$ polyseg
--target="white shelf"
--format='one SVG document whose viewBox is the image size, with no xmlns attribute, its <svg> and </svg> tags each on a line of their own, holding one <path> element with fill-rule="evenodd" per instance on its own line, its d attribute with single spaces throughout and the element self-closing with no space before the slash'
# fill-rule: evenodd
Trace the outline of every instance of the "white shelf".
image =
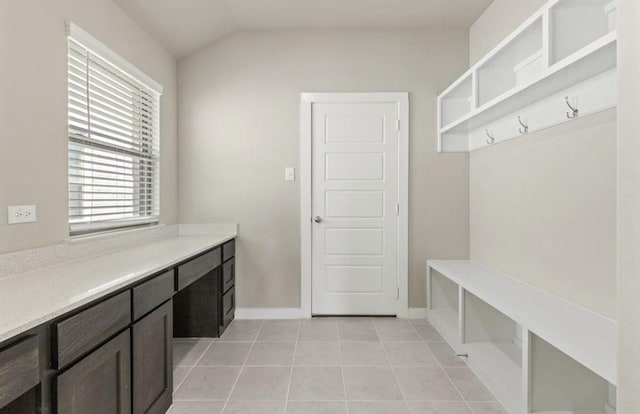
<svg viewBox="0 0 640 414">
<path fill-rule="evenodd" d="M 428 266 L 495 308 L 507 316 L 536 334 L 613 384 L 617 383 L 616 373 L 617 349 L 617 327 L 616 322 L 537 288 L 495 271 L 475 262 L 466 260 L 436 260 L 428 262 Z"/>
<path fill-rule="evenodd" d="M 439 152 L 467 152 L 522 135 L 519 130 L 518 115 L 527 122 L 529 133 L 569 121 L 565 115 L 568 108 L 563 98 L 570 96 L 582 116 L 615 107 L 617 103 L 615 78 L 617 59 L 617 33 L 609 22 L 610 0 L 551 0 L 437 98 L 440 114 L 459 92 L 459 86 L 470 82 L 474 90 L 468 92 L 474 104 L 469 111 L 448 112 L 450 116 L 439 116 Z M 493 143 L 487 133 L 494 137 Z M 609 71 L 612 75 L 604 76 Z"/>
<path fill-rule="evenodd" d="M 486 383 L 500 401 L 512 412 L 517 412 L 525 406 L 523 392 L 523 372 L 520 364 L 522 357 L 522 349 L 511 343 L 477 342 L 479 343 L 468 343 L 464 345 L 466 351 L 469 355 L 468 363 Z"/>
<path fill-rule="evenodd" d="M 429 312 L 429 319 L 431 323 L 441 334 L 448 342 L 453 342 L 456 346 L 459 342 L 459 320 L 457 312 L 452 309 L 442 308 L 440 309 L 431 309 Z"/>
<path fill-rule="evenodd" d="M 545 412 L 572 413 L 564 410 L 580 408 L 592 411 L 577 411 L 572 414 L 613 414 L 604 407 L 615 399 L 615 390 L 617 366 L 617 329 L 616 322 L 560 298 L 552 294 L 469 260 L 436 260 L 427 262 L 427 286 L 429 290 L 428 317 L 435 327 L 456 351 L 469 353 L 468 365 L 512 414 L 521 414 L 526 411 L 541 414 Z M 457 311 L 451 308 L 457 304 Z"/>
</svg>

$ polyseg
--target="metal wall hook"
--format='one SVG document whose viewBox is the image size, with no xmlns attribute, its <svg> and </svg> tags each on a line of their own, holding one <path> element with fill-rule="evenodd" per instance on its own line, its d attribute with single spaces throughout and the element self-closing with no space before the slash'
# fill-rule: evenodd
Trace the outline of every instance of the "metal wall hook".
<svg viewBox="0 0 640 414">
<path fill-rule="evenodd" d="M 485 132 L 488 138 L 486 141 L 487 144 L 491 144 L 490 145 L 495 143 L 495 137 L 491 135 L 488 129 L 485 129 Z"/>
<path fill-rule="evenodd" d="M 522 128 L 519 128 L 519 132 L 522 134 L 524 134 L 528 133 L 529 129 L 529 126 L 523 122 L 521 116 L 518 116 L 518 121 Z"/>
<path fill-rule="evenodd" d="M 567 118 L 572 119 L 574 119 L 578 117 L 579 115 L 579 109 L 573 106 L 569 101 L 569 96 L 565 96 L 565 101 L 568 107 L 570 108 L 571 112 L 567 112 L 566 114 Z"/>
</svg>

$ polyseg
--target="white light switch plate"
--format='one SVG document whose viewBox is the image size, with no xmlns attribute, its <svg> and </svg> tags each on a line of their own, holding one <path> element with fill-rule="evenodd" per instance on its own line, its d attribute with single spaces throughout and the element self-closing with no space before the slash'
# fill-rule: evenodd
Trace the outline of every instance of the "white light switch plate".
<svg viewBox="0 0 640 414">
<path fill-rule="evenodd" d="M 8 224 L 16 224 L 23 223 L 36 222 L 36 205 L 24 205 L 22 206 L 8 206 Z"/>
<path fill-rule="evenodd" d="M 289 167 L 285 168 L 285 181 L 295 181 L 295 168 L 293 167 Z"/>
</svg>

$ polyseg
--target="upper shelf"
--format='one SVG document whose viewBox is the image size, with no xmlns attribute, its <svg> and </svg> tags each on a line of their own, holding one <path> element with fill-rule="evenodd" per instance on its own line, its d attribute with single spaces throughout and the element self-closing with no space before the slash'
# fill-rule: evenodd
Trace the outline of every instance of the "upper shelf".
<svg viewBox="0 0 640 414">
<path fill-rule="evenodd" d="M 468 151 L 567 121 L 576 117 L 606 109 L 616 105 L 615 82 L 617 35 L 615 29 L 615 3 L 610 0 L 552 0 L 536 13 L 448 88 L 438 98 L 439 115 L 438 119 L 439 151 Z M 569 106 L 578 109 L 574 112 Z"/>
</svg>

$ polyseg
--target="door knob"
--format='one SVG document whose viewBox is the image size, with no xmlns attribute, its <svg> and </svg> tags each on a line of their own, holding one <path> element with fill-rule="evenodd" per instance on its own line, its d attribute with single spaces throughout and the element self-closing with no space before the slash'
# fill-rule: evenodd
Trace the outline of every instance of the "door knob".
<svg viewBox="0 0 640 414">
<path fill-rule="evenodd" d="M 316 223 L 320 223 L 322 222 L 322 218 L 319 216 L 315 216 L 313 219 L 314 222 Z"/>
</svg>

